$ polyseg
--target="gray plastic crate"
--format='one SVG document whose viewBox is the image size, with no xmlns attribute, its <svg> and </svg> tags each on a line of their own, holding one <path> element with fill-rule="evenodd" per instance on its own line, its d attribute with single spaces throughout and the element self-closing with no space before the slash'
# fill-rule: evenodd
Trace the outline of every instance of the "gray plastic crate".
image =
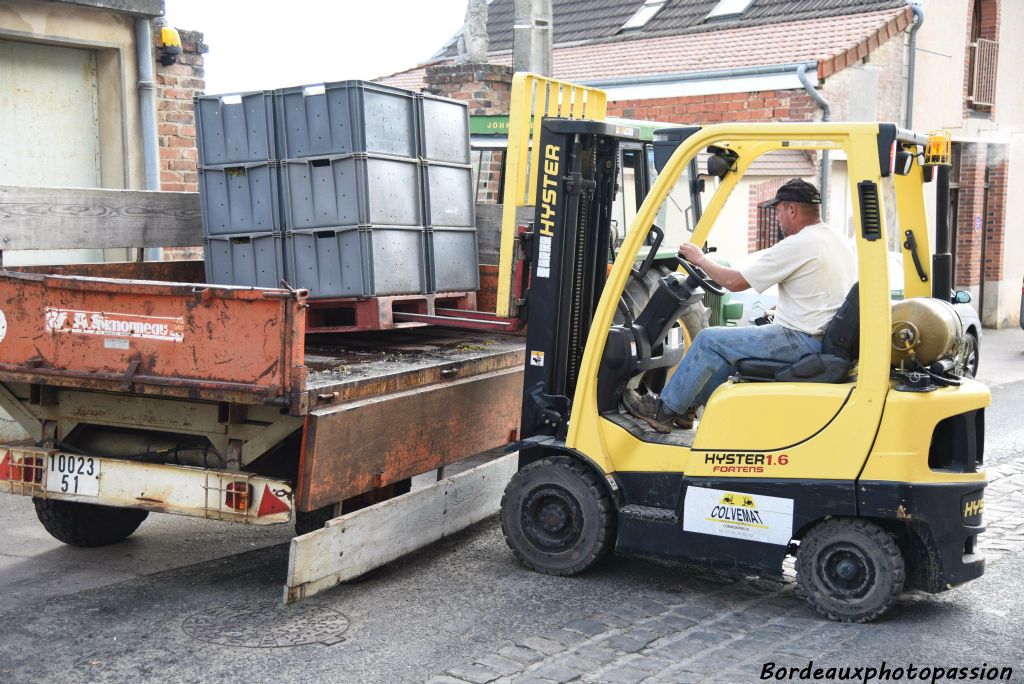
<svg viewBox="0 0 1024 684">
<path fill-rule="evenodd" d="M 200 165 L 214 165 L 275 160 L 276 155 L 274 112 L 274 100 L 272 90 L 234 94 L 197 96 L 193 101 L 195 116 Z"/>
<path fill-rule="evenodd" d="M 479 263 L 476 228 L 449 228 L 435 227 L 427 230 L 426 235 L 428 272 L 429 276 L 428 281 L 431 292 L 451 292 L 474 291 L 479 290 Z"/>
<path fill-rule="evenodd" d="M 249 234 L 247 235 L 229 235 L 208 237 L 204 239 L 204 259 L 207 282 L 214 284 L 250 286 L 269 288 L 280 288 L 280 281 L 285 278 L 284 267 L 284 236 L 279 234 Z"/>
<path fill-rule="evenodd" d="M 416 120 L 416 94 L 410 91 L 359 81 L 346 81 L 281 89 L 276 91 L 279 145 L 286 158 L 362 153 L 385 154 L 414 158 L 419 150 Z"/>
<path fill-rule="evenodd" d="M 279 181 L 280 170 L 276 162 L 265 162 L 215 167 L 204 167 L 199 170 L 199 178 L 202 226 L 206 235 L 253 233 L 281 231 L 282 227 Z"/>
<path fill-rule="evenodd" d="M 458 164 L 470 164 L 469 116 L 467 103 L 434 96 L 420 94 L 417 99 L 417 104 L 421 141 L 420 156 L 428 161 Z"/>
<path fill-rule="evenodd" d="M 421 226 L 424 221 L 420 164 L 413 160 L 360 154 L 316 159 L 288 160 L 282 163 L 284 178 L 284 198 L 286 222 L 290 230 L 362 225 Z"/>
<path fill-rule="evenodd" d="M 474 183 L 471 166 L 429 163 L 424 166 L 424 182 L 426 202 L 426 225 L 431 226 L 464 227 L 475 227 Z"/>
<path fill-rule="evenodd" d="M 309 289 L 311 298 L 380 296 L 406 294 L 419 294 L 426 291 L 424 232 L 421 228 L 386 226 L 359 226 L 355 227 L 323 230 L 296 231 L 288 233 L 286 251 L 289 262 L 290 283 L 293 287 Z"/>
</svg>

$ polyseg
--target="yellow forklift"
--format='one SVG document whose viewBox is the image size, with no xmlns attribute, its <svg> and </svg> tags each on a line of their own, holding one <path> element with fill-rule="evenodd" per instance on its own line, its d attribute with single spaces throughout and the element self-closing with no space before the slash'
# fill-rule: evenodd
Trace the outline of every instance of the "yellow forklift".
<svg viewBox="0 0 1024 684">
<path fill-rule="evenodd" d="M 579 574 L 611 552 L 779 574 L 787 555 L 795 555 L 798 587 L 816 609 L 833 620 L 867 622 L 885 613 L 904 589 L 939 592 L 982 575 L 985 564 L 976 544 L 982 528 L 984 412 L 991 392 L 964 372 L 966 349 L 962 324 L 952 306 L 945 193 L 948 183 L 948 138 L 931 137 L 879 123 L 797 123 L 727 124 L 666 130 L 655 136 L 660 172 L 608 270 L 609 228 L 618 146 L 636 132 L 597 119 L 575 117 L 571 108 L 551 106 L 534 114 L 521 104 L 566 87 L 521 73 L 514 82 L 512 119 L 526 138 L 510 143 L 510 155 L 531 155 L 520 174 L 536 206 L 535 221 L 515 238 L 529 266 L 529 290 L 518 311 L 528 321 L 519 468 L 504 493 L 500 518 L 506 541 L 520 561 L 537 572 L 559 575 Z M 722 291 L 703 271 L 682 260 L 679 271 L 660 276 L 645 298 L 625 296 L 630 282 L 648 280 L 664 227 L 655 225 L 659 210 L 679 183 L 698 188 L 709 175 L 719 178 L 717 189 L 694 227 L 690 242 L 704 246 L 715 231 L 746 228 L 715 225 L 728 197 L 755 159 L 771 151 L 783 149 L 843 151 L 848 161 L 859 281 L 841 312 L 844 325 L 829 325 L 822 352 L 789 365 L 752 359 L 711 396 L 695 429 L 658 434 L 620 409 L 621 393 L 640 384 L 656 393 L 685 351 L 706 292 Z M 906 300 L 892 305 L 886 254 L 895 230 L 904 256 Z M 924 192 L 925 182 L 937 183 L 940 252 L 930 264 Z M 709 152 L 708 173 L 694 174 L 692 161 Z M 594 90 L 586 95 L 592 105 L 602 94 Z"/>
</svg>

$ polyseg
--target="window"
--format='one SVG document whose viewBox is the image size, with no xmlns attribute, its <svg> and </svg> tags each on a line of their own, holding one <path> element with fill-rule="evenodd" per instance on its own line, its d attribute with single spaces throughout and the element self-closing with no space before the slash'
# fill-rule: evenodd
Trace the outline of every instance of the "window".
<svg viewBox="0 0 1024 684">
<path fill-rule="evenodd" d="M 707 16 L 705 20 L 717 20 L 735 18 L 741 16 L 749 7 L 754 0 L 720 0 Z"/>
<path fill-rule="evenodd" d="M 645 0 L 643 4 L 631 18 L 623 25 L 622 30 L 627 31 L 642 29 L 662 8 L 666 4 L 667 0 Z"/>
<path fill-rule="evenodd" d="M 994 105 L 998 56 L 997 27 L 995 19 L 997 10 L 994 0 L 976 0 L 970 20 L 970 41 L 968 45 L 967 100 L 967 108 L 982 113 L 989 113 Z"/>
</svg>

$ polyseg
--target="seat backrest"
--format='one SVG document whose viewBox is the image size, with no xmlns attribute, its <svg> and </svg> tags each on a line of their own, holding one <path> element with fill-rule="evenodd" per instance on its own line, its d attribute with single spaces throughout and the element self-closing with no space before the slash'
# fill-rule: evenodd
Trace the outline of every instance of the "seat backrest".
<svg viewBox="0 0 1024 684">
<path fill-rule="evenodd" d="M 855 283 L 849 292 L 844 302 L 826 327 L 822 341 L 822 353 L 836 356 L 852 361 L 857 359 L 859 352 L 859 283 Z"/>
</svg>

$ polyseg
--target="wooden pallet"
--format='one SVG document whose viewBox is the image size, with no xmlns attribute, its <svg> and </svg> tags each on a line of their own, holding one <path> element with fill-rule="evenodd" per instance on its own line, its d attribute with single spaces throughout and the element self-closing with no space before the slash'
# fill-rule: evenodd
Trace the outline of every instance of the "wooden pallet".
<svg viewBox="0 0 1024 684">
<path fill-rule="evenodd" d="M 306 333 L 340 333 L 421 327 L 429 323 L 399 320 L 402 313 L 435 316 L 441 310 L 472 311 L 476 309 L 476 292 L 450 292 L 446 293 L 384 296 L 380 297 L 308 300 L 308 305 Z"/>
</svg>

